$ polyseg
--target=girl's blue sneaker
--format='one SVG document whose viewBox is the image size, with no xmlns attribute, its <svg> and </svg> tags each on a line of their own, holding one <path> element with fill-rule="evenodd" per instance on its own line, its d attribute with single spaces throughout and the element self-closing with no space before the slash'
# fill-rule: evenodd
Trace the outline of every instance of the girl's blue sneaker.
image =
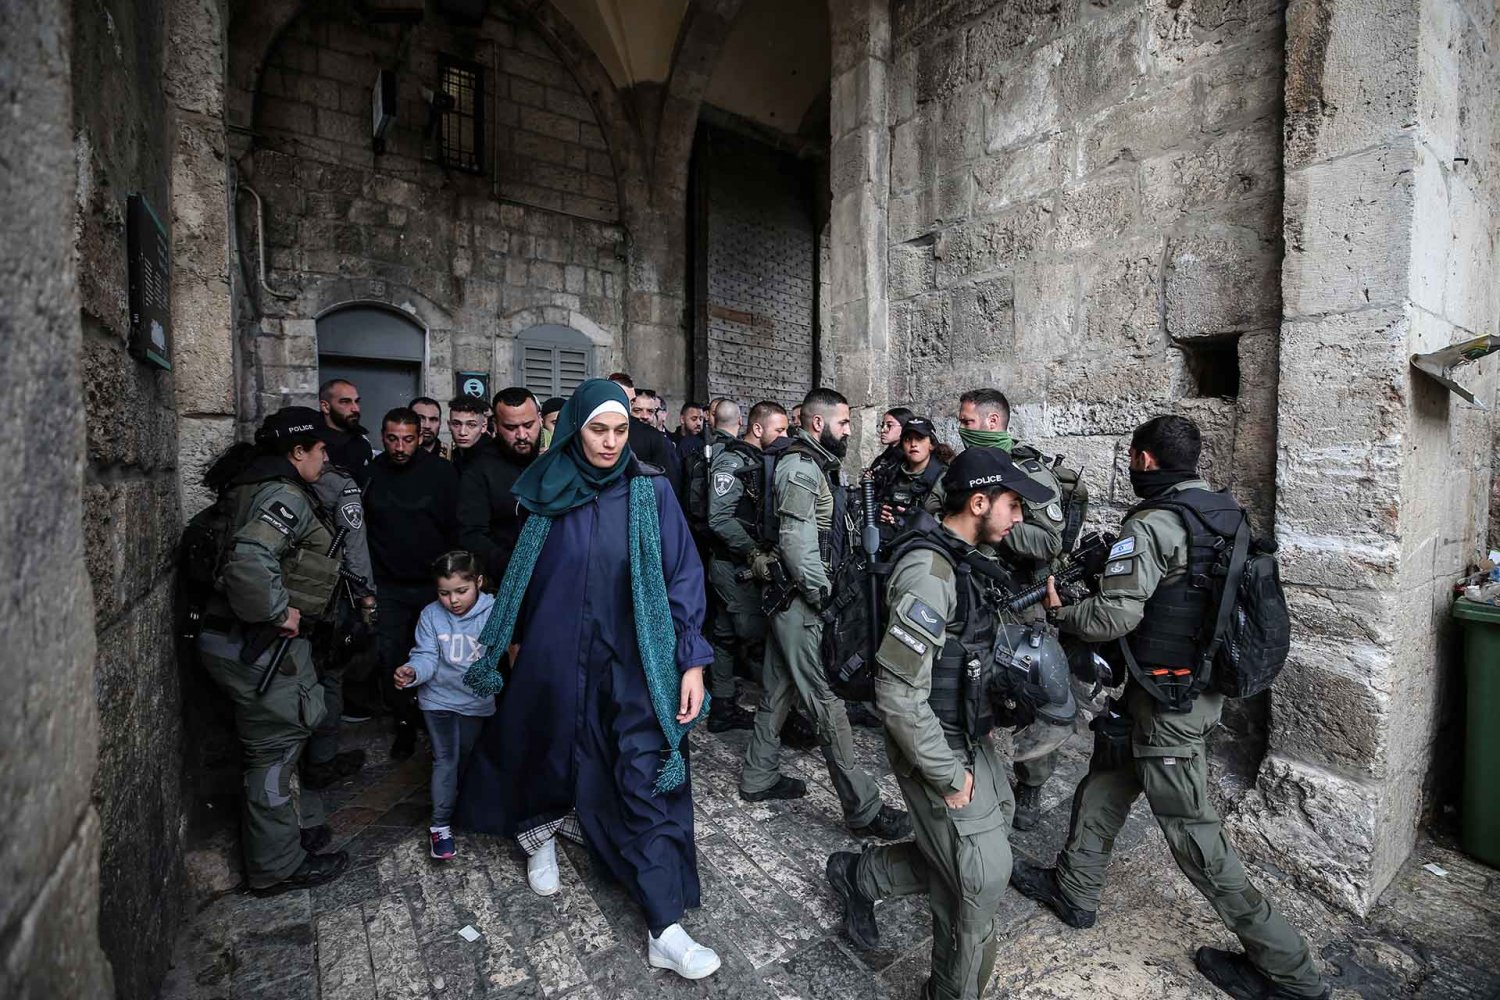
<svg viewBox="0 0 1500 1000">
<path fill-rule="evenodd" d="M 444 830 L 430 832 L 431 842 L 430 853 L 433 858 L 439 860 L 449 860 L 456 856 L 455 841 L 450 831 Z"/>
</svg>

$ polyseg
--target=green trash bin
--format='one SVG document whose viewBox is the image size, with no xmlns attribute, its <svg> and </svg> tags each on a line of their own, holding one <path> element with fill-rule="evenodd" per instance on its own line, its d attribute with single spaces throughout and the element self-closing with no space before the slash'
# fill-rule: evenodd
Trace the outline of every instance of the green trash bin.
<svg viewBox="0 0 1500 1000">
<path fill-rule="evenodd" d="M 1500 606 L 1475 602 L 1461 597 L 1454 603 L 1453 614 L 1464 626 L 1465 673 L 1467 677 L 1466 752 L 1463 800 L 1462 847 L 1467 854 L 1491 866 L 1500 867 Z"/>
</svg>

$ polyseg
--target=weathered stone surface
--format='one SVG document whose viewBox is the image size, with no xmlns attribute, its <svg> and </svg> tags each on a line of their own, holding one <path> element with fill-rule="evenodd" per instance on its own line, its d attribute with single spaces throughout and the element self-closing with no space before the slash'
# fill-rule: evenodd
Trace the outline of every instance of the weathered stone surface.
<svg viewBox="0 0 1500 1000">
<path fill-rule="evenodd" d="M 1276 244 L 1262 235 L 1237 230 L 1209 230 L 1169 240 L 1165 273 L 1165 327 L 1173 337 L 1186 338 L 1264 328 L 1274 325 L 1282 313 L 1278 286 L 1279 262 L 1270 252 Z"/>
<path fill-rule="evenodd" d="M 8 485 L 0 500 L 0 639 L 7 696 L 0 704 L 0 738 L 7 749 L 0 773 L 0 886 L 0 994 L 28 1000 L 66 996 L 107 996 L 113 993 L 110 966 L 97 941 L 99 824 L 89 800 L 99 732 L 93 692 L 94 634 L 80 514 L 85 443 L 80 399 L 81 344 L 75 222 L 79 201 L 92 202 L 92 193 L 74 191 L 79 172 L 74 143 L 73 91 L 74 24 L 67 4 L 17 4 L 6 9 L 6 30 L 0 34 L 0 79 L 17 114 L 0 116 L 0 139 L 14 168 L 0 170 L 0 370 L 0 414 L 11 427 L 26 428 L 0 456 L 0 478 Z"/>
</svg>

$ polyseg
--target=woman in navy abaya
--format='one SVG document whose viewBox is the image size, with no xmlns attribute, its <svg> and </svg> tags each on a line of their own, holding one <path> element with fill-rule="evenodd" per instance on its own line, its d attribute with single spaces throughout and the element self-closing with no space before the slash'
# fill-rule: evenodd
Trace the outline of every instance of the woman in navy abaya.
<svg viewBox="0 0 1500 1000">
<path fill-rule="evenodd" d="M 695 942 L 678 923 L 685 909 L 699 905 L 691 794 L 683 748 L 687 730 L 705 711 L 703 669 L 714 653 L 700 632 L 705 610 L 704 572 L 668 479 L 635 459 L 628 445 L 628 398 L 615 383 L 595 379 L 580 385 L 559 414 L 551 447 L 520 477 L 512 491 L 529 515 L 480 641 L 487 653 L 464 678 L 479 693 L 500 692 L 499 704 L 471 758 L 458 804 L 457 822 L 470 829 L 516 837 L 528 854 L 528 883 L 541 895 L 560 891 L 554 836 L 560 833 L 580 839 L 641 905 L 650 931 L 649 962 L 693 980 L 713 974 L 721 963 L 714 951 Z M 510 644 L 515 644 L 512 668 L 503 680 L 497 668 Z"/>
</svg>

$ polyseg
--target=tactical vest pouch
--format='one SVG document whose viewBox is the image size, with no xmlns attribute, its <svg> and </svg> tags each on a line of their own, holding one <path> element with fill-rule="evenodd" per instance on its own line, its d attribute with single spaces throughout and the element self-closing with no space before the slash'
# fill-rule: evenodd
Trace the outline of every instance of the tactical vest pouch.
<svg viewBox="0 0 1500 1000">
<path fill-rule="evenodd" d="M 303 615 L 320 619 L 327 609 L 340 578 L 341 559 L 324 554 L 304 545 L 293 549 L 281 560 L 282 580 L 289 596 L 289 603 Z"/>
</svg>

